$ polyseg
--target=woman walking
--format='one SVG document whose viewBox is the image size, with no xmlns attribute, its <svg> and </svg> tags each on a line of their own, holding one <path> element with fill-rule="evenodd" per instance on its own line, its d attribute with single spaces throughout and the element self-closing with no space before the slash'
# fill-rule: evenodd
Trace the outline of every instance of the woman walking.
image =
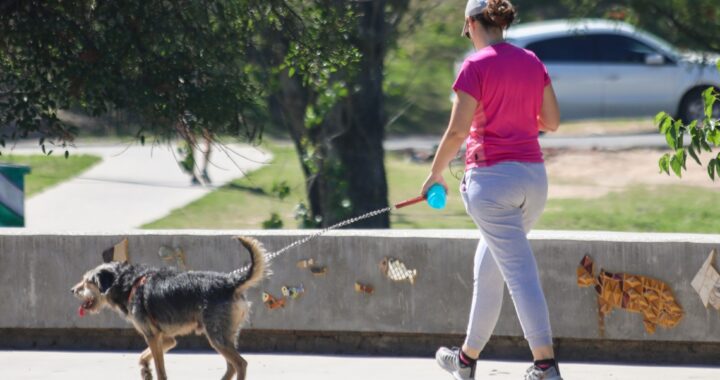
<svg viewBox="0 0 720 380">
<path fill-rule="evenodd" d="M 469 0 L 466 8 L 463 35 L 469 37 L 477 51 L 465 61 L 453 86 L 456 96 L 448 128 L 440 144 L 429 176 L 422 188 L 423 195 L 433 183 L 440 183 L 448 190 L 442 174 L 466 140 L 466 171 L 461 186 L 461 192 L 467 211 L 481 231 L 482 238 L 475 254 L 474 275 L 474 290 L 466 340 L 461 348 L 440 348 L 436 355 L 437 362 L 458 380 L 474 379 L 476 360 L 491 336 L 500 314 L 504 285 L 507 284 L 526 339 L 532 351 L 534 362 L 525 375 L 526 380 L 562 380 L 554 355 L 548 309 L 539 278 L 536 261 L 526 236 L 543 211 L 547 196 L 547 179 L 538 137 L 540 131 L 556 131 L 560 117 L 556 98 L 545 67 L 534 54 L 505 42 L 502 35 L 517 15 L 513 5 L 508 0 Z"/>
</svg>

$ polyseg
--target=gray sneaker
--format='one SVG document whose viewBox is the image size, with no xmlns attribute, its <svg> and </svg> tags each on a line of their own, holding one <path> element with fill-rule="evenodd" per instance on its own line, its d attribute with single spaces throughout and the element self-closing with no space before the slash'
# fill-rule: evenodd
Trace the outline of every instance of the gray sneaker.
<svg viewBox="0 0 720 380">
<path fill-rule="evenodd" d="M 538 368 L 533 365 L 527 370 L 525 375 L 524 380 L 562 380 L 558 370 L 555 366 L 553 366 L 543 371 L 539 368 Z"/>
<path fill-rule="evenodd" d="M 443 369 L 451 373 L 455 380 L 475 380 L 475 365 L 467 367 L 461 365 L 459 355 L 460 349 L 454 346 L 452 349 L 445 347 L 440 347 L 436 353 L 436 361 Z"/>
</svg>

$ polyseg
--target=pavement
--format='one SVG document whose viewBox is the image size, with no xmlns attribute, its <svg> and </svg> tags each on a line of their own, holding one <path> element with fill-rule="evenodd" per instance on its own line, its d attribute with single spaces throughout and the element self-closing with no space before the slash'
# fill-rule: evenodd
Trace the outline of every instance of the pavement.
<svg viewBox="0 0 720 380">
<path fill-rule="evenodd" d="M 291 378 L 295 380 L 328 380 L 407 379 L 418 380 L 453 379 L 436 365 L 435 359 L 341 356 L 281 355 L 244 354 L 245 359 L 249 362 L 248 379 L 257 380 L 275 380 L 283 378 Z M 75 380 L 79 379 L 100 378 L 107 380 L 140 378 L 137 362 L 139 353 L 133 352 L 24 351 L 0 351 L 0 378 L 13 380 L 42 379 Z M 560 363 L 564 380 L 643 380 L 674 379 L 715 380 L 720 379 L 720 368 L 660 366 L 576 363 Z M 221 377 L 225 369 L 224 360 L 217 354 L 206 352 L 185 352 L 166 354 L 166 366 L 168 377 L 172 379 L 215 379 Z M 475 379 L 522 379 L 529 363 L 501 361 L 479 361 Z"/>
<path fill-rule="evenodd" d="M 103 160 L 80 175 L 26 199 L 26 229 L 41 232 L 65 232 L 70 231 L 103 232 L 134 229 L 165 216 L 171 211 L 202 197 L 218 187 L 244 175 L 248 172 L 258 168 L 272 157 L 257 148 L 245 145 L 229 145 L 222 151 L 216 149 L 211 157 L 211 164 L 208 170 L 213 185 L 207 186 L 190 185 L 190 177 L 179 168 L 176 146 L 164 145 L 157 146 L 121 143 L 109 145 L 85 145 L 69 150 L 72 155 L 87 154 L 100 156 Z M 15 147 L 12 154 L 36 154 L 41 153 L 36 145 Z"/>
</svg>

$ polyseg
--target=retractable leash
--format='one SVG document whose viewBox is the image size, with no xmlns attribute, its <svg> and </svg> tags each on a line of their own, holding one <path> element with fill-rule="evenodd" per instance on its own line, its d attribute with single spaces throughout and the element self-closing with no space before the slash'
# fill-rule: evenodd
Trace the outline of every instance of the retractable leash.
<svg viewBox="0 0 720 380">
<path fill-rule="evenodd" d="M 265 258 L 269 262 L 293 248 L 303 244 L 324 234 L 332 230 L 355 223 L 362 220 L 387 213 L 395 209 L 395 210 L 410 206 L 425 201 L 433 208 L 438 209 L 444 208 L 446 204 L 446 195 L 445 190 L 440 184 L 436 183 L 430 187 L 426 195 L 413 198 L 397 203 L 391 206 L 376 210 L 367 213 L 356 217 L 345 220 L 321 230 L 313 234 L 296 241 L 285 247 L 277 251 L 266 254 Z M 245 272 L 251 268 L 249 264 L 235 271 L 236 272 Z"/>
</svg>

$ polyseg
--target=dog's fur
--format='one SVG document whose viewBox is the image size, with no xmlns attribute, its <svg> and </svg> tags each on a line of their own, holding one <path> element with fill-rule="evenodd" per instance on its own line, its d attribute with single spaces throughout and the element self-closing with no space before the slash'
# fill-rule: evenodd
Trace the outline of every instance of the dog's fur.
<svg viewBox="0 0 720 380">
<path fill-rule="evenodd" d="M 167 378 L 164 366 L 163 354 L 175 346 L 175 337 L 191 333 L 204 334 L 212 347 L 227 360 L 227 370 L 222 379 L 229 380 L 236 374 L 238 380 L 245 379 L 247 363 L 237 351 L 236 344 L 241 327 L 248 317 L 250 305 L 243 292 L 259 283 L 268 273 L 268 266 L 264 256 L 265 250 L 257 240 L 238 236 L 239 241 L 251 252 L 251 267 L 247 274 L 191 271 L 183 272 L 173 268 L 153 268 L 145 265 L 114 262 L 103 264 L 87 272 L 81 281 L 71 289 L 72 293 L 83 302 L 80 308 L 94 314 L 106 307 L 114 309 L 129 321 L 146 340 L 148 347 L 140 356 L 141 377 L 146 380 L 153 378 L 149 368 L 150 359 L 154 360 L 158 379 L 163 380 Z"/>
</svg>

